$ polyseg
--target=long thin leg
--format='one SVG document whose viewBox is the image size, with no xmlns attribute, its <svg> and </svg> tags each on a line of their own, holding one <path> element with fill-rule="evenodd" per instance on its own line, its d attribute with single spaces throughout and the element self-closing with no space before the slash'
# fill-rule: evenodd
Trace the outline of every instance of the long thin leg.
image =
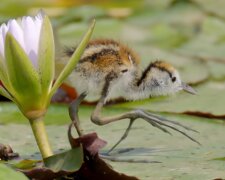
<svg viewBox="0 0 225 180">
<path fill-rule="evenodd" d="M 160 116 L 155 115 L 143 110 L 135 110 L 119 115 L 117 115 L 109 117 L 102 117 L 101 114 L 102 109 L 107 97 L 110 84 L 109 80 L 105 85 L 105 87 L 101 97 L 98 103 L 97 104 L 95 109 L 91 116 L 91 121 L 98 125 L 104 125 L 113 122 L 125 119 L 129 119 L 132 121 L 136 120 L 136 119 L 140 118 L 146 121 L 152 125 L 153 126 L 163 131 L 164 132 L 171 134 L 166 128 L 168 128 L 178 132 L 182 134 L 191 140 L 197 143 L 197 144 L 201 144 L 199 142 L 194 139 L 184 132 L 173 126 L 177 126 L 191 131 L 196 131 L 177 122 L 172 121 L 165 118 L 161 118 Z M 128 127 L 120 140 L 113 147 L 113 148 L 109 150 L 112 151 L 120 142 L 126 138 L 130 130 L 133 123 L 131 121 Z M 168 124 L 173 124 L 171 125 Z"/>
<path fill-rule="evenodd" d="M 127 128 L 125 132 L 118 142 L 106 153 L 108 154 L 112 151 L 114 150 L 112 149 L 116 149 L 115 148 L 119 143 L 120 145 L 121 140 L 122 141 L 127 137 L 130 130 L 135 119 L 131 119 Z"/>
<path fill-rule="evenodd" d="M 80 96 L 71 103 L 69 107 L 69 113 L 71 120 L 72 120 L 75 127 L 79 136 L 83 135 L 83 131 L 81 127 L 78 115 L 78 109 L 80 104 L 86 96 L 86 95 L 85 91 L 84 93 L 80 94 Z"/>
<path fill-rule="evenodd" d="M 193 129 L 182 124 L 178 122 L 172 121 L 160 116 L 154 114 L 147 111 L 145 111 L 147 114 L 151 116 L 156 118 L 160 118 L 161 121 L 172 123 L 172 124 L 180 126 L 187 130 L 192 131 L 198 133 L 199 133 L 199 132 Z"/>
</svg>

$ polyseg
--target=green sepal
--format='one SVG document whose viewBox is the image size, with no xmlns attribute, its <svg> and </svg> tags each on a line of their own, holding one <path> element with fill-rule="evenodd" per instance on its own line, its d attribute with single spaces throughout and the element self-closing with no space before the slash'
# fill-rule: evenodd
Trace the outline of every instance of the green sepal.
<svg viewBox="0 0 225 180">
<path fill-rule="evenodd" d="M 54 79 L 55 67 L 55 50 L 53 32 L 52 27 L 50 21 L 48 17 L 44 15 L 43 23 L 42 26 L 40 34 L 39 48 L 38 55 L 38 63 L 40 79 L 42 90 L 42 94 L 44 95 L 48 95 L 52 86 L 52 85 Z"/>
<path fill-rule="evenodd" d="M 12 89 L 9 82 L 6 68 L 5 64 L 5 60 L 4 59 L 1 55 L 0 53 L 0 79 L 2 83 L 6 88 L 8 91 L 12 90 Z"/>
<path fill-rule="evenodd" d="M 15 40 L 13 36 L 8 32 L 6 36 L 5 45 L 5 63 L 7 71 L 8 79 L 11 87 L 10 92 L 13 96 L 19 103 L 22 109 L 26 110 L 26 106 L 28 109 L 30 105 L 35 106 L 36 106 L 35 101 L 36 103 L 41 94 L 41 90 L 38 73 L 36 71 L 31 61 L 17 41 L 18 40 Z"/>
<path fill-rule="evenodd" d="M 0 94 L 5 97 L 9 99 L 10 100 L 14 101 L 14 99 L 6 90 L 3 86 L 0 86 Z"/>
<path fill-rule="evenodd" d="M 51 95 L 53 95 L 57 89 L 68 76 L 72 71 L 75 67 L 77 63 L 82 55 L 91 37 L 95 24 L 95 20 L 94 19 L 91 25 L 85 35 L 80 43 L 73 54 L 69 61 L 62 71 L 59 75 L 53 86 L 51 91 Z"/>
</svg>

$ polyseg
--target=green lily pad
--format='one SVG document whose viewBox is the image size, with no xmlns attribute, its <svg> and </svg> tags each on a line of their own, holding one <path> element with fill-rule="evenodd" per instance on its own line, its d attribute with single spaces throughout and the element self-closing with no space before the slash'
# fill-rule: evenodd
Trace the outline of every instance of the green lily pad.
<svg viewBox="0 0 225 180">
<path fill-rule="evenodd" d="M 225 62 L 224 57 L 224 53 L 225 43 L 224 39 L 225 35 L 225 25 L 224 21 L 222 21 L 216 18 L 210 17 L 206 17 L 208 18 L 205 18 L 202 24 L 201 31 L 197 36 L 193 38 L 188 42 L 177 49 L 178 52 L 184 55 L 201 58 L 210 61 L 214 61 Z"/>
<path fill-rule="evenodd" d="M 193 0 L 193 2 L 194 2 L 199 6 L 205 10 L 209 14 L 213 14 L 219 17 L 224 18 L 225 18 L 225 12 L 223 11 L 225 7 L 225 2 L 222 0 L 217 0 L 215 4 L 215 1 L 213 0 Z"/>
<path fill-rule="evenodd" d="M 205 18 L 202 25 L 202 33 L 207 35 L 210 36 L 219 38 L 224 36 L 225 34 L 225 22 L 222 20 L 215 17 L 211 17 L 209 16 Z"/>
<path fill-rule="evenodd" d="M 88 24 L 84 22 L 77 22 L 75 23 L 71 23 L 62 27 L 58 29 L 57 30 L 57 37 L 59 38 L 60 42 L 60 44 L 64 45 L 68 45 L 72 46 L 77 45 L 80 38 L 83 34 L 87 28 L 88 26 Z"/>
<path fill-rule="evenodd" d="M 210 77 L 214 80 L 225 80 L 225 63 L 221 62 L 217 62 L 209 61 L 207 63 L 207 69 L 209 69 L 210 73 Z"/>
<path fill-rule="evenodd" d="M 18 162 L 13 160 L 11 161 L 9 161 L 9 163 L 12 167 L 17 169 L 21 169 L 25 170 L 26 169 L 30 169 L 36 166 L 40 161 L 40 160 L 39 160 L 26 159 L 22 160 Z"/>
<path fill-rule="evenodd" d="M 189 112 L 198 112 L 209 113 L 217 116 L 221 116 L 225 114 L 224 109 L 224 105 L 223 105 L 225 98 L 225 83 L 223 82 L 208 82 L 195 88 L 199 94 L 195 95 L 191 95 L 183 92 L 178 94 L 175 96 L 156 98 L 143 101 L 131 102 L 123 103 L 116 107 L 125 108 L 140 108 L 153 111 L 160 112 L 182 113 Z"/>
<path fill-rule="evenodd" d="M 77 171 L 81 166 L 83 162 L 83 151 L 81 147 L 77 147 L 62 153 L 54 155 L 50 157 L 44 159 L 45 166 L 49 168 L 55 172 L 63 171 L 67 171 L 72 172 Z"/>
<path fill-rule="evenodd" d="M 175 25 L 174 28 L 181 27 L 183 27 L 183 32 L 189 32 L 190 35 L 193 35 L 197 33 L 196 30 L 201 24 L 205 17 L 205 14 L 197 7 L 191 3 L 185 2 L 187 3 L 183 2 L 179 3 L 180 0 L 178 0 L 178 3 L 173 5 L 165 11 L 160 13 L 162 14 L 161 19 L 163 22 L 168 23 L 172 25 Z"/>
<path fill-rule="evenodd" d="M 0 179 L 3 180 L 7 180 L 11 179 L 18 180 L 27 180 L 28 178 L 26 176 L 19 172 L 17 172 L 8 167 L 3 164 L 0 163 Z"/>
<path fill-rule="evenodd" d="M 210 74 L 208 69 L 206 63 L 197 59 L 189 58 L 172 52 L 172 53 L 167 51 L 152 47 L 152 46 L 143 45 L 139 45 L 136 49 L 140 53 L 142 60 L 142 66 L 143 68 L 147 66 L 150 62 L 157 60 L 162 60 L 167 62 L 170 63 L 177 68 L 180 74 L 183 81 L 187 83 L 196 84 L 197 84 L 206 80 L 207 80 Z"/>
<path fill-rule="evenodd" d="M 178 47 L 184 44 L 194 37 L 197 32 L 197 30 L 201 23 L 204 17 L 204 15 L 199 9 L 194 6 L 190 4 L 178 4 L 180 5 L 173 6 L 161 12 L 156 11 L 154 14 L 148 14 L 144 17 L 140 17 L 139 22 L 138 21 L 138 17 L 134 16 L 134 21 L 131 17 L 129 22 L 133 24 L 137 24 L 143 22 L 145 23 L 138 25 L 143 28 L 148 28 L 148 34 L 144 42 L 151 44 L 158 47 L 170 49 Z M 143 14 L 147 12 L 144 11 Z"/>
<path fill-rule="evenodd" d="M 64 26 L 66 24 L 70 23 L 74 23 L 74 21 L 78 21 L 76 22 L 83 21 L 88 21 L 94 18 L 97 18 L 106 16 L 106 10 L 102 8 L 95 6 L 87 5 L 85 6 L 73 7 L 67 10 L 63 15 L 56 20 L 57 26 Z"/>
<path fill-rule="evenodd" d="M 78 41 L 83 34 L 87 28 L 87 24 L 84 22 L 77 22 L 75 23 L 71 23 L 62 27 L 58 29 L 58 36 L 61 44 L 65 46 L 76 46 Z M 123 25 L 121 21 L 115 19 L 109 18 L 106 18 L 102 19 L 97 19 L 95 29 L 93 35 L 96 39 L 96 37 L 107 38 L 117 38 L 120 36 Z"/>
<path fill-rule="evenodd" d="M 184 115 L 173 115 L 163 114 L 166 118 L 172 119 L 199 131 L 199 133 L 195 133 L 189 132 L 189 134 L 200 142 L 202 146 L 197 145 L 180 134 L 171 131 L 172 136 L 162 132 L 148 124 L 144 121 L 140 119 L 135 123 L 127 139 L 122 142 L 111 154 L 112 157 L 124 161 L 129 160 L 133 161 L 137 160 L 142 161 L 147 160 L 161 162 L 159 163 L 146 163 L 116 162 L 106 161 L 112 165 L 114 169 L 122 173 L 135 176 L 141 179 L 154 179 L 156 178 L 162 180 L 166 178 L 183 179 L 193 179 L 197 178 L 201 180 L 208 179 L 212 179 L 220 177 L 224 177 L 224 161 L 215 161 L 211 159 L 219 157 L 224 157 L 224 124 L 217 121 L 208 120 L 205 118 L 200 118 Z M 20 153 L 21 157 L 28 157 L 38 151 L 38 150 L 31 132 L 29 125 L 6 125 L 0 126 L 0 141 L 10 143 L 13 149 Z M 127 126 L 128 121 L 124 120 L 104 126 L 98 126 L 93 124 L 89 119 L 93 107 L 81 106 L 80 113 L 81 124 L 85 132 L 97 132 L 100 137 L 105 139 L 108 143 L 102 152 L 108 151 L 121 136 Z M 54 150 L 68 148 L 67 135 L 67 126 L 58 126 L 52 125 L 46 127 Z M 109 116 L 118 114 L 127 111 L 127 109 L 108 107 L 104 109 L 104 114 Z M 55 110 L 52 106 L 51 113 L 58 112 L 60 108 L 58 106 Z M 61 113 L 67 110 L 66 106 L 61 106 Z M 6 136 L 4 132 L 13 132 Z"/>
<path fill-rule="evenodd" d="M 121 31 L 123 27 L 123 22 L 119 20 L 111 18 L 106 18 L 104 19 L 100 19 L 96 21 L 96 26 L 93 34 L 95 38 L 119 38 L 121 34 Z"/>
<path fill-rule="evenodd" d="M 218 158 L 213 159 L 215 160 L 220 160 L 225 161 L 225 157 L 220 157 Z"/>
<path fill-rule="evenodd" d="M 167 24 L 157 23 L 149 27 L 149 36 L 145 37 L 147 38 L 145 42 L 148 43 L 146 42 L 153 44 L 158 47 L 165 48 L 169 49 L 170 48 L 178 47 L 184 43 L 188 41 L 189 37 L 183 32 L 178 29 L 179 28 L 174 28 L 174 26 Z"/>
</svg>

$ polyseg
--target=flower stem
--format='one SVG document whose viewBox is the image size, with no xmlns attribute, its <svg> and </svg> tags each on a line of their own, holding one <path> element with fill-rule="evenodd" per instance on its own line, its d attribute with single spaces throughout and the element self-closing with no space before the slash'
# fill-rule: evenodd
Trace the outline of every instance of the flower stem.
<svg viewBox="0 0 225 180">
<path fill-rule="evenodd" d="M 33 132 L 34 135 L 38 146 L 42 156 L 42 158 L 46 158 L 53 155 L 53 153 L 50 146 L 48 139 L 48 138 L 45 127 L 43 119 L 43 116 L 40 117 L 36 119 L 30 120 L 30 122 Z"/>
</svg>

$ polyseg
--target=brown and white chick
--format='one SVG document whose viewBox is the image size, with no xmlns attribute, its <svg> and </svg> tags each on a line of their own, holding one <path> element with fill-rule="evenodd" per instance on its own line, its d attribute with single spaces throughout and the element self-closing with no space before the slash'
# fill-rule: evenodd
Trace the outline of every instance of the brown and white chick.
<svg viewBox="0 0 225 180">
<path fill-rule="evenodd" d="M 149 98 L 155 96 L 157 96 L 173 94 L 181 90 L 184 90 L 192 94 L 195 94 L 195 90 L 183 82 L 181 80 L 178 71 L 172 66 L 166 62 L 158 61 L 149 64 L 144 71 L 141 71 L 140 64 L 140 60 L 137 54 L 132 50 L 126 46 L 116 41 L 104 39 L 105 40 L 96 40 L 90 41 L 76 67 L 69 77 L 69 81 L 71 86 L 75 87 L 80 96 L 75 104 L 77 109 L 79 104 L 84 98 L 88 100 L 99 100 L 94 111 L 91 116 L 91 119 L 95 124 L 102 125 L 112 122 L 124 119 L 130 119 L 130 123 L 124 135 L 116 145 L 126 137 L 135 119 L 142 118 L 154 126 L 168 133 L 169 133 L 165 127 L 167 127 L 177 131 L 183 134 L 192 140 L 195 141 L 195 140 L 183 132 L 167 123 L 180 126 L 189 130 L 191 129 L 176 122 L 168 120 L 143 110 L 134 110 L 123 114 L 110 117 L 101 117 L 101 110 L 106 101 L 116 98 L 121 97 L 127 100 L 137 100 Z M 66 54 L 68 56 L 72 55 L 75 49 L 67 49 Z"/>
</svg>

